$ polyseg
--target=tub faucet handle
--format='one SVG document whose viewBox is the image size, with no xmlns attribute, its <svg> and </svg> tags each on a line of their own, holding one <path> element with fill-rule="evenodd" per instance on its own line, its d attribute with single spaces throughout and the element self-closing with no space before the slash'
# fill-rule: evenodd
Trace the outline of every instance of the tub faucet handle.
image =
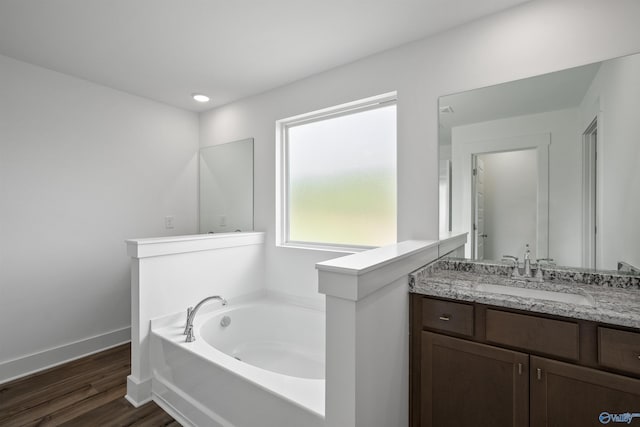
<svg viewBox="0 0 640 427">
<path fill-rule="evenodd" d="M 218 295 L 207 297 L 202 300 L 194 307 L 189 307 L 187 311 L 187 319 L 184 334 L 187 335 L 186 342 L 191 342 L 195 340 L 193 329 L 193 324 L 196 314 L 202 305 L 208 301 L 215 300 L 221 301 L 222 305 L 227 305 L 227 300 Z"/>
<path fill-rule="evenodd" d="M 191 314 L 193 310 L 193 307 L 188 307 L 187 310 L 186 320 L 185 324 L 185 328 L 183 334 L 187 336 L 188 332 L 190 321 Z"/>
<path fill-rule="evenodd" d="M 191 342 L 195 341 L 195 337 L 193 331 L 193 326 L 191 325 L 190 324 L 187 328 L 186 338 L 185 341 L 187 342 Z"/>
</svg>

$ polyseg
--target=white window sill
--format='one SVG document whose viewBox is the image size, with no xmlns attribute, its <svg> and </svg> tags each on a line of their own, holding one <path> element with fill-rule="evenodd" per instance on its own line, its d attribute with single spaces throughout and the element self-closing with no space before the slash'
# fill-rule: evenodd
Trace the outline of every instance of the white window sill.
<svg viewBox="0 0 640 427">
<path fill-rule="evenodd" d="M 309 243 L 297 242 L 288 242 L 284 243 L 277 243 L 276 247 L 286 248 L 293 249 L 303 249 L 308 250 L 328 252 L 348 254 L 354 254 L 377 248 L 375 247 L 363 247 L 351 246 L 329 245 L 313 244 Z"/>
</svg>

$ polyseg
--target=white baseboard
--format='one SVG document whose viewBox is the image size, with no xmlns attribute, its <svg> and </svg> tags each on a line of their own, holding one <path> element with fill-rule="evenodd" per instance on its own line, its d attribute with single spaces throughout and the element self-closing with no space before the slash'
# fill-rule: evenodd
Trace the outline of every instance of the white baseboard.
<svg viewBox="0 0 640 427">
<path fill-rule="evenodd" d="M 184 427 L 197 427 L 192 423 L 186 418 L 176 409 L 168 402 L 161 397 L 153 393 L 153 401 L 163 410 L 173 418 L 181 425 Z"/>
<path fill-rule="evenodd" d="M 140 380 L 132 375 L 127 376 L 127 393 L 124 397 L 135 407 L 139 407 L 151 401 L 152 399 L 152 382 L 151 378 L 144 380 Z"/>
<path fill-rule="evenodd" d="M 67 362 L 87 356 L 130 341 L 131 337 L 131 327 L 126 327 L 121 329 L 68 344 L 0 363 L 0 384 L 14 380 Z"/>
</svg>

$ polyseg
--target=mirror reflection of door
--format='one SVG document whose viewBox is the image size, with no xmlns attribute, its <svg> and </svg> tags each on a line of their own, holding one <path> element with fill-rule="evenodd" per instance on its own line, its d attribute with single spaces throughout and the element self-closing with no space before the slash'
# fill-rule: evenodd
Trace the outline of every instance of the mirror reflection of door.
<svg viewBox="0 0 640 427">
<path fill-rule="evenodd" d="M 476 259 L 500 259 L 505 255 L 512 255 L 521 258 L 526 244 L 530 245 L 533 258 L 537 253 L 536 243 L 537 229 L 537 201 L 538 171 L 536 149 L 480 154 L 476 156 L 475 193 L 473 197 L 475 202 L 476 236 Z"/>
</svg>

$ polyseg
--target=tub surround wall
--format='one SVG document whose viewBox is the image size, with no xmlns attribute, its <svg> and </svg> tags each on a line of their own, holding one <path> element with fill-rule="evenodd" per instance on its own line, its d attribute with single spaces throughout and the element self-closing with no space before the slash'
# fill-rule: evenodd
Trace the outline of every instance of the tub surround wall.
<svg viewBox="0 0 640 427">
<path fill-rule="evenodd" d="M 131 374 L 128 378 L 126 398 L 137 407 L 151 399 L 151 376 L 149 358 L 150 319 L 186 310 L 188 306 L 193 306 L 206 296 L 220 295 L 228 299 L 261 291 L 263 287 L 264 265 L 264 233 L 258 232 L 242 233 L 228 233 L 131 240 L 127 240 L 127 251 L 131 259 L 132 363 Z"/>
<path fill-rule="evenodd" d="M 123 249 L 123 240 L 133 235 L 152 236 L 195 233 L 197 229 L 197 186 L 198 118 L 195 114 L 0 55 L 0 324 L 20 326 L 4 328 L 0 348 L 0 383 L 128 341 L 130 337 L 130 284 L 128 259 Z M 174 229 L 164 229 L 165 215 L 174 215 Z"/>
<path fill-rule="evenodd" d="M 361 426 L 374 427 L 384 427 L 392 425 L 408 425 L 408 312 L 407 273 L 438 257 L 439 245 L 437 241 L 406 241 L 400 243 L 324 262 L 317 264 L 320 292 L 326 294 L 326 403 L 325 418 L 327 427 Z M 442 242 L 444 249 L 448 242 Z"/>
</svg>

